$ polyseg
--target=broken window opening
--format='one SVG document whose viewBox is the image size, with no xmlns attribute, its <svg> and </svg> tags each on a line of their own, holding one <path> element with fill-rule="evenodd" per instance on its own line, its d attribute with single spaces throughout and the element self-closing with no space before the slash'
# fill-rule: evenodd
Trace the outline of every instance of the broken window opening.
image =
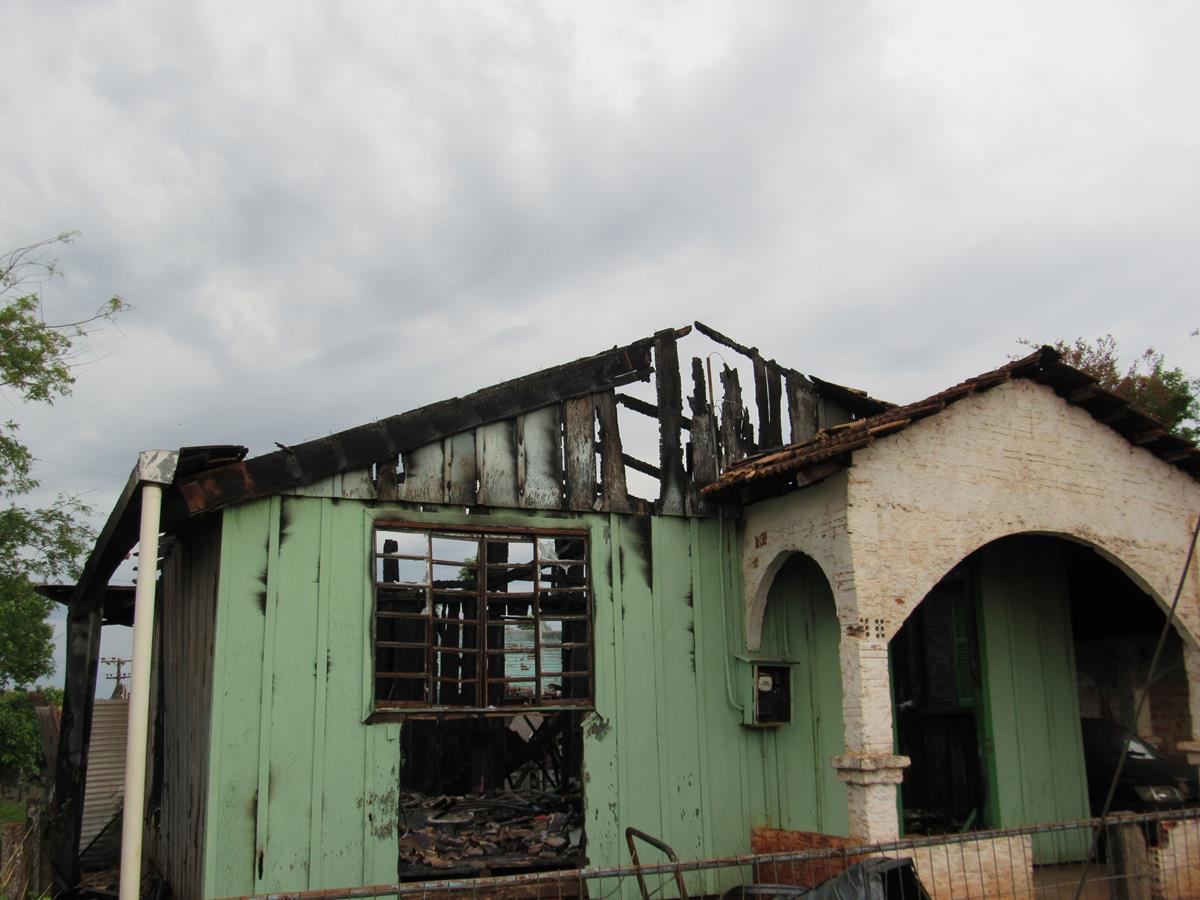
<svg viewBox="0 0 1200 900">
<path fill-rule="evenodd" d="M 549 709 L 592 706 L 592 633 L 586 533 L 449 529 L 381 522 L 374 529 L 372 575 L 375 586 L 375 707 L 377 711 L 435 710 L 465 714 L 497 714 L 514 707 Z"/>
<path fill-rule="evenodd" d="M 561 711 L 545 713 L 525 711 L 513 716 L 406 720 L 402 729 L 399 877 L 403 881 L 468 874 L 505 873 L 579 867 L 586 863 L 582 797 L 582 712 Z"/>
</svg>

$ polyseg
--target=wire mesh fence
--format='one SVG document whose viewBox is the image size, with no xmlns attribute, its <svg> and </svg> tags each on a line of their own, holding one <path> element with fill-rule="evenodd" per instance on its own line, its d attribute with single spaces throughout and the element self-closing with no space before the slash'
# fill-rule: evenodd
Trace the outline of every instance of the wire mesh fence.
<svg viewBox="0 0 1200 900">
<path fill-rule="evenodd" d="M 806 897 L 815 900 L 867 897 L 873 900 L 987 900 L 1009 898 L 1120 898 L 1124 900 L 1170 900 L 1200 897 L 1200 809 L 1141 815 L 1114 815 L 1102 821 L 1093 819 L 948 835 L 917 837 L 871 844 L 797 832 L 778 832 L 794 836 L 797 846 L 819 843 L 823 846 L 777 852 L 678 861 L 663 849 L 641 848 L 640 863 L 617 867 L 379 885 L 352 888 L 256 895 L 262 900 L 347 900 L 372 897 L 471 898 L 563 898 Z M 909 860 L 912 864 L 878 865 L 879 860 Z"/>
</svg>

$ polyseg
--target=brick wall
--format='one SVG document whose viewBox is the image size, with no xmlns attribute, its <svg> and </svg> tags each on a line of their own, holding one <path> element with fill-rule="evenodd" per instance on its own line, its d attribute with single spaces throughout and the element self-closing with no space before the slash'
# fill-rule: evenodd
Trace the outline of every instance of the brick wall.
<svg viewBox="0 0 1200 900">
<path fill-rule="evenodd" d="M 1200 820 L 1163 821 L 1158 846 L 1148 849 L 1154 880 L 1154 897 L 1164 900 L 1192 900 L 1200 897 Z"/>
</svg>

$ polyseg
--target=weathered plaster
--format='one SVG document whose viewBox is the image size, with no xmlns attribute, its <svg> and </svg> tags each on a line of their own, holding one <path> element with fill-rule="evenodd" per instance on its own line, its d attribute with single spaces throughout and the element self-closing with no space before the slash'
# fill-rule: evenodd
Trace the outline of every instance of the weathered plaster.
<svg viewBox="0 0 1200 900">
<path fill-rule="evenodd" d="M 1200 486 L 1183 472 L 1131 443 L 1046 387 L 1018 379 L 964 399 L 941 412 L 856 452 L 849 469 L 814 486 L 747 508 L 743 552 L 747 649 L 758 648 L 768 589 L 778 569 L 791 553 L 806 553 L 820 565 L 832 587 L 842 631 L 840 650 L 847 757 L 858 757 L 860 765 L 838 772 L 848 784 L 852 834 L 878 840 L 895 835 L 895 785 L 907 760 L 894 757 L 887 642 L 936 583 L 963 558 L 993 540 L 1019 532 L 1058 535 L 1090 545 L 1110 559 L 1165 608 L 1172 600 L 1200 506 Z M 1200 668 L 1200 566 L 1192 564 L 1178 610 L 1192 685 Z M 1200 690 L 1191 697 L 1192 720 L 1200 724 Z M 859 773 L 874 767 L 882 774 L 868 779 Z"/>
<path fill-rule="evenodd" d="M 853 569 L 846 511 L 846 472 L 841 472 L 803 491 L 757 504 L 746 510 L 746 527 L 743 538 L 742 568 L 746 593 L 745 616 L 747 650 L 758 651 L 761 641 L 762 625 L 771 583 L 784 562 L 794 553 L 803 553 L 817 562 L 831 586 L 840 619 L 845 624 L 844 611 L 855 607 Z"/>
<path fill-rule="evenodd" d="M 1165 607 L 1173 596 L 1200 505 L 1200 486 L 1183 472 L 1131 443 L 1046 387 L 1018 379 L 964 400 L 855 454 L 847 482 L 847 524 L 852 537 L 855 589 L 861 615 L 884 619 L 884 640 L 889 640 L 928 591 L 966 555 L 1000 537 L 1021 532 L 1063 535 L 1096 547 Z M 1179 607 L 1185 641 L 1195 648 L 1200 630 L 1200 570 L 1192 566 Z"/>
</svg>

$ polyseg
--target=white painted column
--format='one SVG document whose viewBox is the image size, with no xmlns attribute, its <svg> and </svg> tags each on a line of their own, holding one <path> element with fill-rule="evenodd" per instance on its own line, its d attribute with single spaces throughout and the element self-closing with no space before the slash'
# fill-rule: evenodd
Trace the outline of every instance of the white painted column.
<svg viewBox="0 0 1200 900">
<path fill-rule="evenodd" d="M 139 900 L 144 824 L 147 746 L 158 554 L 163 487 L 173 481 L 178 457 L 176 453 L 163 451 L 145 451 L 140 454 L 136 472 L 141 484 L 141 512 L 139 536 L 139 561 L 136 585 L 133 630 L 133 653 L 128 720 L 119 891 L 119 900 Z"/>
<path fill-rule="evenodd" d="M 887 842 L 899 837 L 897 791 L 910 758 L 893 754 L 892 708 L 887 643 L 873 621 L 865 621 L 844 630 L 840 651 L 843 682 L 843 706 L 845 725 L 846 753 L 832 760 L 839 779 L 847 784 L 850 836 L 868 842 Z"/>
</svg>

